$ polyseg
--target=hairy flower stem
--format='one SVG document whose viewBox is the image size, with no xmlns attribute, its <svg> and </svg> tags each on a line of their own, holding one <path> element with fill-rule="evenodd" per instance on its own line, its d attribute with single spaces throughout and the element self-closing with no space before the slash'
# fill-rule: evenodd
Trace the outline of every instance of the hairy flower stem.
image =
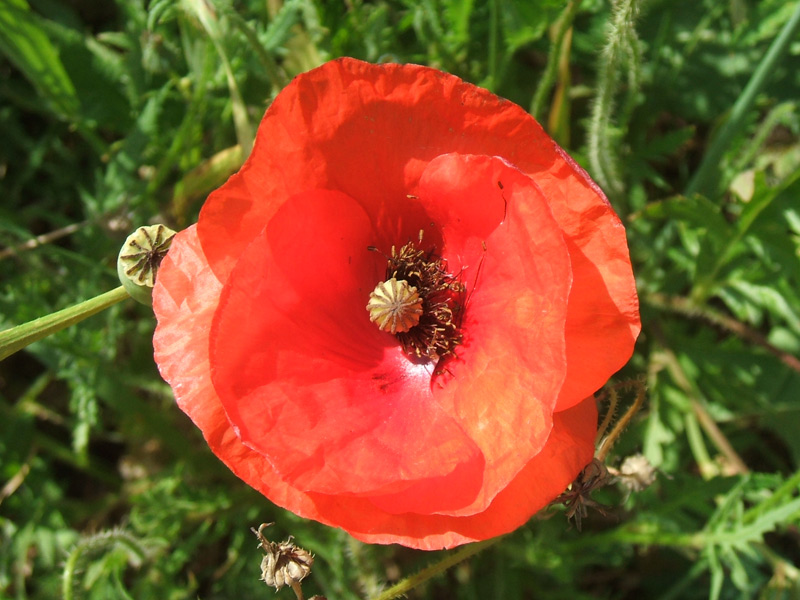
<svg viewBox="0 0 800 600">
<path fill-rule="evenodd" d="M 612 387 L 609 391 L 611 399 L 611 405 L 602 426 L 599 431 L 599 435 L 603 434 L 609 423 L 618 402 L 618 390 L 633 389 L 636 393 L 633 403 L 623 415 L 616 423 L 610 433 L 603 438 L 596 451 L 595 458 L 601 462 L 604 462 L 613 446 L 632 419 L 640 409 L 646 396 L 646 386 L 641 380 L 632 380 L 619 383 Z"/>
<path fill-rule="evenodd" d="M 596 438 L 596 446 L 598 446 L 613 420 L 615 414 L 618 407 L 619 397 L 615 389 L 611 388 L 608 392 L 609 404 L 602 422 L 598 428 Z M 598 396 L 598 403 L 604 400 L 603 396 Z"/>
<path fill-rule="evenodd" d="M 0 333 L 0 361 L 22 349 L 32 343 L 79 322 L 130 297 L 125 288 L 121 286 L 110 291 L 76 305 L 1 332 Z"/>
<path fill-rule="evenodd" d="M 545 71 L 538 85 L 530 107 L 530 112 L 537 120 L 542 121 L 542 111 L 547 98 L 553 85 L 561 58 L 565 49 L 564 41 L 567 33 L 571 28 L 581 0 L 571 0 L 556 23 L 552 45 Z"/>
<path fill-rule="evenodd" d="M 763 88 L 769 76 L 774 73 L 776 65 L 785 56 L 800 24 L 800 3 L 798 3 L 791 17 L 786 23 L 778 36 L 773 42 L 743 91 L 731 109 L 730 116 L 713 140 L 700 165 L 686 188 L 685 195 L 700 194 L 712 197 L 718 190 L 720 171 L 719 165 L 725 151 L 729 148 L 731 140 L 744 126 L 745 120 L 758 95 Z"/>
<path fill-rule="evenodd" d="M 624 106 L 623 116 L 629 113 L 633 106 L 640 83 L 640 53 L 634 24 L 639 11 L 639 0 L 615 0 L 609 25 L 607 40 L 601 55 L 598 76 L 596 97 L 593 104 L 588 134 L 588 157 L 593 175 L 609 195 L 620 196 L 624 191 L 624 184 L 620 176 L 617 158 L 620 150 L 615 147 L 627 116 L 615 128 L 613 124 L 614 100 L 619 88 L 621 70 L 626 69 L 627 87 L 627 99 Z"/>
<path fill-rule="evenodd" d="M 124 549 L 128 557 L 128 563 L 135 567 L 139 567 L 147 556 L 147 550 L 141 542 L 129 533 L 119 529 L 115 529 L 93 535 L 79 541 L 68 557 L 64 567 L 62 579 L 62 599 L 67 600 L 84 596 L 82 592 L 74 593 L 82 587 L 76 579 L 78 575 L 84 572 L 89 561 L 102 554 L 106 554 L 118 548 Z"/>
<path fill-rule="evenodd" d="M 498 542 L 502 537 L 497 537 L 487 540 L 467 545 L 456 551 L 446 556 L 440 561 L 405 579 L 369 600 L 390 600 L 402 596 L 421 584 L 444 572 L 448 569 Z"/>
</svg>

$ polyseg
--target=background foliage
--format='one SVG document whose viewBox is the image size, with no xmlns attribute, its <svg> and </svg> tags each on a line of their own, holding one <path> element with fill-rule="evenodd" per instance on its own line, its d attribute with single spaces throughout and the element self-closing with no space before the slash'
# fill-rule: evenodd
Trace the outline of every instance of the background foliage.
<svg viewBox="0 0 800 600">
<path fill-rule="evenodd" d="M 0 327 L 21 323 L 115 287 L 115 255 L 128 232 L 140 224 L 163 221 L 178 229 L 194 221 L 204 196 L 241 165 L 264 109 L 291 77 L 336 56 L 423 63 L 457 74 L 531 109 L 548 129 L 603 185 L 627 227 L 641 298 L 644 329 L 633 360 L 617 380 L 640 376 L 648 383 L 648 401 L 611 456 L 611 465 L 639 450 L 660 470 L 656 483 L 638 494 L 611 487 L 596 494 L 608 514 L 591 513 L 579 533 L 560 516 L 531 523 L 493 547 L 408 595 L 424 599 L 739 598 L 800 598 L 800 236 L 800 122 L 800 41 L 789 40 L 771 64 L 766 51 L 800 9 L 787 0 L 583 0 L 236 0 L 0 0 Z M 276 594 L 258 580 L 261 554 L 248 527 L 275 520 L 274 539 L 292 535 L 318 558 L 305 590 L 337 600 L 361 599 L 434 560 L 438 554 L 359 544 L 344 534 L 280 511 L 231 475 L 209 452 L 199 433 L 175 406 L 152 361 L 153 313 L 129 301 L 0 362 L 0 599 L 90 598 L 271 598 Z M 761 65 L 765 76 L 755 89 L 745 88 Z"/>
</svg>

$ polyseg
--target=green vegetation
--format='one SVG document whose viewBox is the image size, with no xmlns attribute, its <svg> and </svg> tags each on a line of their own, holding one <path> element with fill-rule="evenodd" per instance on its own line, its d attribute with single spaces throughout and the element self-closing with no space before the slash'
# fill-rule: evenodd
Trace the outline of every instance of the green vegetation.
<svg viewBox="0 0 800 600">
<path fill-rule="evenodd" d="M 800 119 L 800 2 L 782 0 L 258 0 L 0 0 L 0 330 L 46 315 L 117 287 L 115 259 L 125 237 L 139 225 L 161 221 L 178 230 L 195 221 L 202 199 L 241 165 L 269 100 L 295 75 L 336 56 L 423 63 L 451 72 L 532 110 L 550 133 L 601 183 L 626 224 L 642 303 L 643 333 L 631 364 L 615 379 L 646 378 L 648 400 L 609 457 L 610 465 L 641 451 L 660 471 L 653 486 L 634 494 L 612 485 L 595 494 L 607 514 L 589 512 L 579 532 L 560 515 L 538 520 L 407 594 L 417 599 L 783 599 L 800 598 Z M 249 528 L 273 520 L 272 540 L 289 536 L 317 557 L 304 591 L 334 600 L 368 599 L 401 577 L 413 574 L 444 555 L 360 544 L 343 533 L 287 514 L 244 485 L 214 458 L 196 429 L 175 405 L 152 360 L 153 311 L 128 300 L 34 344 L 0 363 L 0 599 L 291 599 L 290 588 L 276 593 L 259 581 L 261 553 Z"/>
</svg>

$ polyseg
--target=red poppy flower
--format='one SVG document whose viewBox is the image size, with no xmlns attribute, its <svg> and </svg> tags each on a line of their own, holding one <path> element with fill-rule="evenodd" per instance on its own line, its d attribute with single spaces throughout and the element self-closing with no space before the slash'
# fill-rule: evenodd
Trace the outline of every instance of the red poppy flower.
<svg viewBox="0 0 800 600">
<path fill-rule="evenodd" d="M 156 360 L 182 408 L 202 430 L 211 448 L 238 476 L 279 505 L 303 516 L 345 529 L 360 540 L 436 550 L 512 531 L 564 491 L 593 456 L 597 414 L 592 394 L 629 359 L 639 329 L 638 306 L 623 226 L 599 189 L 523 109 L 455 77 L 422 66 L 366 63 L 342 58 L 296 78 L 273 102 L 261 123 L 253 152 L 241 170 L 208 198 L 197 225 L 178 234 L 160 270 L 153 298 L 158 325 L 154 341 Z M 436 298 L 406 281 L 402 293 L 412 296 L 413 319 L 427 319 L 438 305 L 449 330 L 412 343 L 375 325 L 365 307 L 375 286 L 391 278 L 404 247 L 422 262 L 404 266 L 409 280 L 428 268 L 442 277 Z"/>
</svg>

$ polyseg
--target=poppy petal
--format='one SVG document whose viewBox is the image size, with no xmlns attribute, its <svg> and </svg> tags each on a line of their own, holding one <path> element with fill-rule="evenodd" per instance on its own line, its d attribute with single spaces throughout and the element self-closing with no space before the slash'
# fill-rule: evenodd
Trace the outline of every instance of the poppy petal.
<svg viewBox="0 0 800 600">
<path fill-rule="evenodd" d="M 596 410 L 594 400 L 590 398 L 571 409 L 555 414 L 552 432 L 544 448 L 495 499 L 487 512 L 469 517 L 386 513 L 367 498 L 345 495 L 306 494 L 285 482 L 265 457 L 243 444 L 230 425 L 211 381 L 208 351 L 208 337 L 221 285 L 208 266 L 195 229 L 191 227 L 176 236 L 169 254 L 162 264 L 154 294 L 154 305 L 159 321 L 154 339 L 155 355 L 162 375 L 172 386 L 179 405 L 202 431 L 210 448 L 237 476 L 281 506 L 301 516 L 346 529 L 357 538 L 368 543 L 401 543 L 407 546 L 427 550 L 446 548 L 503 534 L 516 528 L 565 489 L 580 469 L 591 460 L 594 449 Z"/>
<path fill-rule="evenodd" d="M 422 480 L 447 478 L 446 484 L 461 490 L 462 502 L 480 489 L 483 459 L 475 444 L 452 418 L 432 401 L 430 366 L 412 363 L 400 353 L 396 339 L 370 323 L 366 309 L 368 295 L 382 278 L 386 260 L 367 249 L 374 237 L 372 226 L 360 205 L 340 192 L 313 191 L 298 195 L 278 211 L 265 229 L 241 255 L 222 292 L 211 335 L 211 364 L 214 384 L 228 416 L 244 443 L 266 456 L 289 483 L 301 489 L 326 493 L 394 493 Z"/>
<path fill-rule="evenodd" d="M 603 385 L 610 375 L 627 362 L 640 328 L 637 303 L 624 229 L 602 192 L 523 108 L 448 74 L 423 66 L 391 64 L 374 65 L 343 57 L 298 77 L 274 100 L 261 123 L 253 152 L 237 178 L 208 198 L 201 213 L 198 231 L 211 266 L 223 281 L 233 261 L 278 208 L 298 188 L 340 190 L 363 204 L 371 219 L 391 239 L 410 239 L 416 234 L 415 228 L 394 220 L 384 225 L 381 219 L 416 206 L 405 199 L 410 189 L 414 189 L 428 163 L 438 155 L 454 152 L 502 157 L 533 179 L 543 191 L 567 241 L 575 277 L 567 324 L 567 352 L 568 374 L 557 408 L 562 409 L 580 401 Z"/>
<path fill-rule="evenodd" d="M 369 543 L 399 543 L 424 550 L 435 550 L 486 539 L 512 531 L 525 523 L 536 512 L 544 508 L 571 484 L 576 475 L 593 458 L 597 415 L 595 399 L 589 398 L 569 409 L 556 413 L 550 438 L 540 454 L 530 461 L 482 513 L 464 517 L 437 515 L 389 515 L 370 510 L 370 502 L 354 498 L 342 502 L 340 498 L 311 495 L 323 522 L 332 522 L 345 529 L 356 538 Z"/>
<path fill-rule="evenodd" d="M 154 293 L 156 359 L 179 404 L 203 432 L 211 448 L 238 476 L 289 511 L 346 529 L 361 540 L 431 549 L 456 545 L 508 532 L 556 497 L 592 458 L 597 413 L 591 395 L 629 358 L 641 324 L 623 226 L 600 190 L 523 109 L 447 74 L 415 65 L 374 65 L 342 58 L 298 77 L 276 98 L 262 121 L 253 152 L 244 167 L 206 201 L 197 227 L 178 234 L 161 269 Z M 410 361 L 392 336 L 370 323 L 365 307 L 370 290 L 385 277 L 386 258 L 379 253 L 416 238 L 424 230 L 423 246 L 436 248 L 468 288 L 457 355 L 435 366 Z"/>
<path fill-rule="evenodd" d="M 415 192 L 434 223 L 442 223 L 443 253 L 452 272 L 461 273 L 468 290 L 463 323 L 464 345 L 457 348 L 457 360 L 447 361 L 435 397 L 444 410 L 453 415 L 480 448 L 487 464 L 480 495 L 470 504 L 446 514 L 471 514 L 484 510 L 489 503 L 543 447 L 551 431 L 552 413 L 566 373 L 564 332 L 571 279 L 570 257 L 560 229 L 543 195 L 531 179 L 501 159 L 484 156 L 446 154 L 431 160 Z"/>
</svg>

